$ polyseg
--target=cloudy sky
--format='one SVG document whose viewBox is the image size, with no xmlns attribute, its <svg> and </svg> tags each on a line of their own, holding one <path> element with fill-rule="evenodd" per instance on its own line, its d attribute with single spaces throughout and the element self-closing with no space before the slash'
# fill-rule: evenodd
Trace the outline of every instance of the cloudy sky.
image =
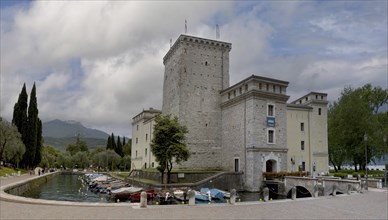
<svg viewBox="0 0 388 220">
<path fill-rule="evenodd" d="M 161 109 L 164 67 L 161 60 L 169 48 L 171 38 L 174 42 L 184 31 L 185 18 L 188 25 L 188 34 L 215 40 L 217 23 L 220 28 L 220 40 L 230 42 L 233 48 L 230 55 L 230 67 L 231 85 L 253 74 L 289 81 L 288 93 L 292 101 L 311 91 L 327 92 L 330 100 L 336 100 L 344 86 L 358 87 L 367 83 L 387 88 L 388 79 L 387 60 L 387 1 L 256 1 L 252 2 L 216 1 L 212 2 L 204 1 L 165 2 L 155 1 L 140 2 L 134 1 L 5 1 L 1 0 L 1 116 L 8 120 L 12 119 L 13 107 L 25 81 L 29 94 L 34 81 L 37 85 L 37 95 L 40 118 L 44 121 L 55 119 L 80 121 L 84 125 L 120 135 L 131 136 L 131 118 L 144 109 L 152 107 Z"/>
</svg>

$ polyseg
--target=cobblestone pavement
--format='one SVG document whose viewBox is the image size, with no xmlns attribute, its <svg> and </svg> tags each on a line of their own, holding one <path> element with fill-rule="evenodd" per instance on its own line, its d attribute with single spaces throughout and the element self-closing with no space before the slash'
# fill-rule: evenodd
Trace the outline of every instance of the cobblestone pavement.
<svg viewBox="0 0 388 220">
<path fill-rule="evenodd" d="M 67 203 L 49 202 L 36 203 L 37 200 L 32 199 L 28 200 L 13 197 L 9 198 L 5 193 L 1 193 L 0 210 L 0 220 L 13 219 L 112 219 L 388 219 L 388 190 L 371 189 L 367 192 L 362 194 L 341 195 L 334 197 L 325 197 L 298 199 L 294 201 L 290 200 L 282 200 L 267 202 L 242 202 L 235 205 L 220 204 L 214 205 L 203 205 L 191 206 L 183 205 L 161 206 L 149 206 L 141 209 L 138 205 L 118 204 L 103 205 L 99 204 L 83 205 L 80 202 L 75 205 L 68 205 Z M 31 178 L 37 178 L 26 175 L 18 177 L 11 177 L 0 180 L 0 185 L 3 186 Z"/>
</svg>

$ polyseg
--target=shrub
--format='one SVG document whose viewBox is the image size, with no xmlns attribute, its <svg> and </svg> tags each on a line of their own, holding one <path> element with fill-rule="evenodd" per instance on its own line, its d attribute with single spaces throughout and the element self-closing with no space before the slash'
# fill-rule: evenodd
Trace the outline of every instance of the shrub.
<svg viewBox="0 0 388 220">
<path fill-rule="evenodd" d="M 308 172 L 265 172 L 263 174 L 266 179 L 274 179 L 279 178 L 277 179 L 282 179 L 286 176 L 297 176 L 301 177 L 305 176 L 309 176 L 311 174 Z"/>
<path fill-rule="evenodd" d="M 343 179 L 347 177 L 348 174 L 346 173 L 342 173 L 336 172 L 338 173 L 334 173 L 333 176 L 335 177 L 339 177 Z"/>
</svg>

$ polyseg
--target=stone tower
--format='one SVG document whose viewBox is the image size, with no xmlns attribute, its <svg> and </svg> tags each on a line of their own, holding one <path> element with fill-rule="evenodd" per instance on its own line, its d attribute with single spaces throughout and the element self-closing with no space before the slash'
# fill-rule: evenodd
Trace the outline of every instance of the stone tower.
<svg viewBox="0 0 388 220">
<path fill-rule="evenodd" d="M 191 158 L 180 166 L 182 168 L 191 168 L 199 169 L 218 168 L 222 166 L 221 159 L 221 144 L 222 130 L 221 99 L 220 92 L 229 87 L 229 53 L 231 49 L 231 43 L 224 42 L 184 35 L 180 36 L 162 60 L 165 66 L 163 93 L 163 105 L 162 110 L 163 114 L 170 114 L 178 117 L 180 122 L 188 127 L 189 131 L 186 142 L 192 154 Z"/>
</svg>

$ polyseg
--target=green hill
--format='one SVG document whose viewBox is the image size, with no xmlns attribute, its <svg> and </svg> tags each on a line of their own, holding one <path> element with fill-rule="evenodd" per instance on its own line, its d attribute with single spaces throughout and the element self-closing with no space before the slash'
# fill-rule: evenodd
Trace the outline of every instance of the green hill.
<svg viewBox="0 0 388 220">
<path fill-rule="evenodd" d="M 75 143 L 76 139 L 76 137 L 66 137 L 58 138 L 48 137 L 44 137 L 44 145 L 52 146 L 53 147 L 59 150 L 64 151 L 66 150 L 67 145 L 71 143 Z M 85 141 L 90 151 L 99 146 L 106 147 L 106 143 L 107 141 L 106 139 L 88 138 L 82 138 L 81 136 L 81 140 Z"/>
<path fill-rule="evenodd" d="M 44 145 L 48 145 L 56 148 L 60 150 L 65 151 L 68 144 L 75 143 L 78 134 L 82 140 L 86 142 L 90 151 L 98 146 L 106 147 L 106 142 L 109 135 L 105 132 L 95 129 L 88 128 L 84 126 L 79 122 L 71 121 L 63 121 L 56 119 L 42 124 L 42 132 L 44 140 Z"/>
</svg>

